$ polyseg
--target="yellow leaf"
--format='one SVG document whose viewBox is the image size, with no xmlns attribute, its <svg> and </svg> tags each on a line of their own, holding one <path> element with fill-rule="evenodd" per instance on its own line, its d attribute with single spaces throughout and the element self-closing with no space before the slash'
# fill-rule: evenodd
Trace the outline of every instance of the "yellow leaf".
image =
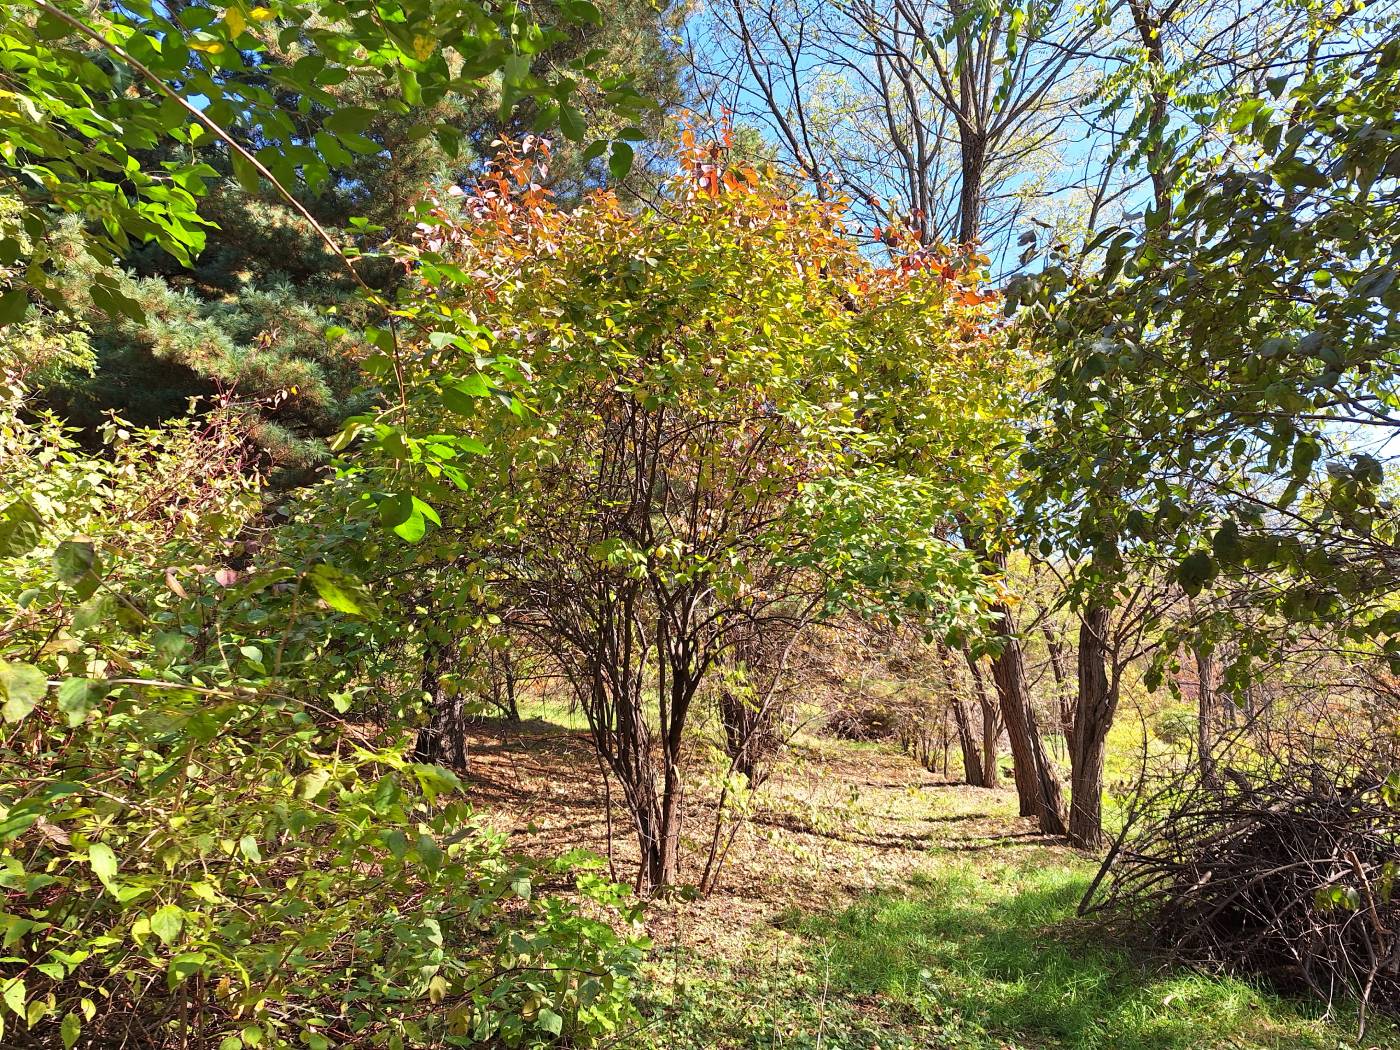
<svg viewBox="0 0 1400 1050">
<path fill-rule="evenodd" d="M 430 1001 L 434 1004 L 440 1003 L 446 995 L 449 990 L 449 985 L 445 978 L 440 975 L 435 975 L 431 979 L 428 986 Z"/>
<path fill-rule="evenodd" d="M 265 6 L 258 6 L 251 9 L 249 13 L 251 18 L 255 21 L 262 22 L 272 20 L 275 16 L 274 11 Z"/>
<path fill-rule="evenodd" d="M 191 39 L 188 46 L 194 50 L 210 54 L 220 54 L 224 49 L 224 45 L 221 41 L 206 39 Z"/>
<path fill-rule="evenodd" d="M 228 28 L 231 38 L 236 38 L 243 33 L 247 26 L 247 18 L 240 7 L 236 5 L 231 5 L 226 9 L 223 19 Z"/>
<path fill-rule="evenodd" d="M 435 52 L 437 48 L 437 41 L 435 37 L 425 34 L 416 34 L 412 40 L 412 48 L 415 58 L 420 61 L 427 61 Z"/>
</svg>

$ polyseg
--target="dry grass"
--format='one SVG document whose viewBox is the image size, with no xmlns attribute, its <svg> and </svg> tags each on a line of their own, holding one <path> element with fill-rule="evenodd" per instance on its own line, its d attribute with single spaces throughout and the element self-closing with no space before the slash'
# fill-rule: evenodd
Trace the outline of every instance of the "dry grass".
<svg viewBox="0 0 1400 1050">
<path fill-rule="evenodd" d="M 1032 821 L 1017 818 L 1014 791 L 973 789 L 929 772 L 884 746 L 801 736 L 763 788 L 730 853 L 716 892 L 703 900 L 656 901 L 647 913 L 648 932 L 658 944 L 686 943 L 699 950 L 728 952 L 789 913 L 825 911 L 854 903 L 867 894 L 899 886 L 926 869 L 932 851 L 1007 857 L 1033 847 L 1068 857 L 1074 854 L 1037 833 Z M 537 718 L 515 724 L 488 720 L 474 727 L 469 788 L 487 824 L 510 835 L 513 850 L 540 858 L 580 847 L 610 857 L 619 882 L 633 878 L 638 854 L 625 812 L 614 798 L 611 844 L 603 779 L 586 731 Z M 713 827 L 715 791 L 702 787 L 686 800 L 685 880 L 698 880 Z M 705 765 L 697 747 L 691 763 Z"/>
<path fill-rule="evenodd" d="M 771 1050 L 776 1047 L 833 1050 L 1105 1050 L 1123 1048 L 1266 1050 L 1400 1048 L 1400 1032 L 1381 1023 L 1358 1045 L 1350 1021 L 1230 978 L 1158 969 L 1122 949 L 1093 942 L 1074 930 L 1073 909 L 1094 867 L 1083 855 L 1047 840 L 1016 814 L 1014 791 L 971 789 L 929 772 L 887 747 L 805 736 L 798 739 L 757 800 L 739 835 L 717 892 L 698 901 L 685 893 L 649 904 L 642 921 L 656 946 L 643 996 L 648 1025 L 615 1043 L 617 1050 Z M 602 777 L 586 732 L 566 710 L 544 709 L 547 716 L 520 723 L 484 722 L 473 733 L 470 790 L 487 823 L 508 834 L 514 851 L 544 857 L 581 847 L 609 855 L 609 821 Z M 689 782 L 698 784 L 687 802 L 684 879 L 697 881 L 713 820 L 714 790 L 702 741 L 692 747 Z M 618 879 L 632 878 L 637 852 L 621 806 L 613 805 L 611 857 Z"/>
</svg>

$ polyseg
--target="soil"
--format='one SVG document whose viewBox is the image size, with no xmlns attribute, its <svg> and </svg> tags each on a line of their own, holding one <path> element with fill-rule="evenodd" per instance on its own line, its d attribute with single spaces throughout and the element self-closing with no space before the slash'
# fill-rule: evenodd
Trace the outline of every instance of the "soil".
<svg viewBox="0 0 1400 1050">
<path fill-rule="evenodd" d="M 657 944 L 685 944 L 701 952 L 726 953 L 750 941 L 758 927 L 770 926 L 787 913 L 837 909 L 872 891 L 899 885 L 928 862 L 929 851 L 1012 852 L 1034 846 L 1058 851 L 1064 848 L 1039 834 L 1032 821 L 1015 816 L 1015 791 L 970 788 L 926 769 L 891 747 L 803 736 L 794 742 L 759 794 L 739 828 L 715 892 L 697 901 L 683 886 L 677 901 L 655 900 L 645 913 L 646 930 Z M 614 792 L 610 836 L 607 797 L 599 764 L 586 732 L 535 719 L 520 722 L 485 721 L 472 728 L 468 789 L 486 824 L 507 834 L 512 851 L 544 858 L 582 847 L 609 858 L 617 881 L 630 882 L 636 873 L 637 851 L 627 816 Z M 686 801 L 683 881 L 698 882 L 714 829 L 714 788 L 693 767 L 688 781 L 702 783 Z M 703 756 L 694 756 L 691 764 L 703 767 Z"/>
</svg>

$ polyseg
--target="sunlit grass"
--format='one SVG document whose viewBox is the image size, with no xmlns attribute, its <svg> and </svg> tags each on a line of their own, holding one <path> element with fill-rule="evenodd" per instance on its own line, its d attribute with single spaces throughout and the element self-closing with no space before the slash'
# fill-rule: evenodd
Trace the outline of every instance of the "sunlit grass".
<svg viewBox="0 0 1400 1050">
<path fill-rule="evenodd" d="M 1274 995 L 1242 980 L 1161 968 L 1098 942 L 1091 930 L 1067 928 L 1093 868 L 1090 864 L 1056 859 L 1032 847 L 1024 857 L 981 864 L 948 857 L 905 891 L 875 895 L 838 914 L 804 918 L 795 928 L 829 967 L 832 983 L 846 995 L 879 997 L 896 1014 L 906 1010 L 974 1047 L 1152 1048 L 1172 1050 L 1206 1047 L 1263 1048 L 1351 1046 L 1350 1017 L 1327 1023 L 1320 1008 Z M 1382 1025 L 1368 1032 L 1366 1046 L 1400 1046 L 1400 1030 Z"/>
<path fill-rule="evenodd" d="M 1012 831 L 1015 793 L 937 787 L 880 797 L 888 817 L 916 811 L 923 820 L 947 829 L 947 845 L 933 845 L 913 877 L 847 905 L 816 912 L 790 908 L 741 950 L 720 956 L 682 947 L 659 955 L 657 996 L 649 1005 L 655 1026 L 624 1045 L 669 1050 L 676 1047 L 740 1050 L 1138 1050 L 1346 1050 L 1400 1047 L 1400 1027 L 1374 1018 L 1364 1040 L 1357 1043 L 1354 1010 L 1339 1006 L 1329 1019 L 1321 1003 L 1282 996 L 1249 980 L 1172 968 L 1106 939 L 1076 917 L 1076 907 L 1097 866 L 1093 859 Z M 821 747 L 854 754 L 869 747 L 826 741 Z"/>
</svg>

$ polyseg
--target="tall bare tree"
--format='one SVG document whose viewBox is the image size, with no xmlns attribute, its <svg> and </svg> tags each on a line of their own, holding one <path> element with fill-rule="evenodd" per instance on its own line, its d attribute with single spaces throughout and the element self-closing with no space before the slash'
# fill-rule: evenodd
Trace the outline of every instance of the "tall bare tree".
<svg viewBox="0 0 1400 1050">
<path fill-rule="evenodd" d="M 1045 180 L 1077 134 L 1074 105 L 1088 87 L 1086 64 L 1103 20 L 1069 2 L 972 3 L 967 0 L 838 0 L 834 4 L 795 0 L 725 0 L 705 22 L 708 32 L 697 43 L 697 62 L 710 91 L 742 121 L 762 127 L 793 171 L 826 194 L 844 194 L 872 232 L 894 221 L 912 227 L 924 243 L 983 243 L 996 256 L 1046 191 Z"/>
</svg>

